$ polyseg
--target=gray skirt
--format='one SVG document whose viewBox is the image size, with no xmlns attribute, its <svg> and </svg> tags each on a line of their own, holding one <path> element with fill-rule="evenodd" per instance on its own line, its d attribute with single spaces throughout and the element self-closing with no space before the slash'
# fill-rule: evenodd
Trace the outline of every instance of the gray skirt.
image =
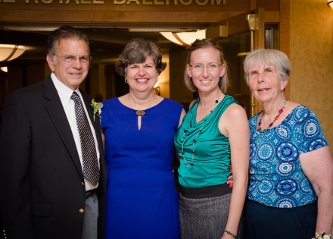
<svg viewBox="0 0 333 239">
<path fill-rule="evenodd" d="M 181 239 L 220 239 L 225 229 L 226 224 L 228 216 L 231 194 L 226 194 L 222 196 L 206 198 L 195 199 L 191 198 L 187 198 L 179 194 L 179 211 L 180 219 Z"/>
</svg>

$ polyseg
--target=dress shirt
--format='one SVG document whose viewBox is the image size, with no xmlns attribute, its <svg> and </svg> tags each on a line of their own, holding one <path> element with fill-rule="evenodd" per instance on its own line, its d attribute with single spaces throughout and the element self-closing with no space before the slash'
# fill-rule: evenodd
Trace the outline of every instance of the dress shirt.
<svg viewBox="0 0 333 239">
<path fill-rule="evenodd" d="M 54 84 L 59 96 L 69 123 L 73 136 L 80 159 L 81 167 L 83 166 L 82 154 L 80 137 L 77 125 L 75 113 L 75 104 L 71 97 L 74 91 L 68 87 L 64 84 L 56 77 L 54 73 L 51 73 L 51 78 Z M 79 89 L 74 90 L 80 97 L 91 128 L 95 143 L 96 147 L 97 157 L 99 161 L 100 158 L 100 153 L 97 146 L 98 145 L 97 141 L 94 127 L 93 127 L 83 99 Z M 95 188 L 88 180 L 84 179 L 85 183 L 85 187 L 86 191 L 92 190 L 98 187 L 98 183 Z"/>
</svg>

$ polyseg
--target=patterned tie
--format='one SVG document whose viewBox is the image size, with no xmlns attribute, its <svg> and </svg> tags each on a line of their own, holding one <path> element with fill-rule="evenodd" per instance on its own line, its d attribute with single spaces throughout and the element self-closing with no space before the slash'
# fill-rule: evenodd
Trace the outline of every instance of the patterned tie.
<svg viewBox="0 0 333 239">
<path fill-rule="evenodd" d="M 70 98 L 75 102 L 75 112 L 78 129 L 80 137 L 82 153 L 83 168 L 83 172 L 84 176 L 92 185 L 96 186 L 99 180 L 99 171 L 98 162 L 95 143 L 89 123 L 83 107 L 82 102 L 79 96 L 75 91 Z"/>
</svg>

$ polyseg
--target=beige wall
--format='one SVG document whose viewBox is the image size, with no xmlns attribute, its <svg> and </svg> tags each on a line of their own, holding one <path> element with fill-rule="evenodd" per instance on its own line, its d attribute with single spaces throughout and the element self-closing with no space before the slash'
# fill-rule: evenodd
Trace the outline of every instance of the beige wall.
<svg viewBox="0 0 333 239">
<path fill-rule="evenodd" d="M 330 145 L 331 150 L 333 153 L 333 10 L 326 5 L 326 0 L 292 0 L 290 4 L 290 58 L 293 65 L 293 69 L 292 76 L 290 80 L 290 96 L 291 100 L 307 106 L 314 111 L 318 117 Z"/>
</svg>

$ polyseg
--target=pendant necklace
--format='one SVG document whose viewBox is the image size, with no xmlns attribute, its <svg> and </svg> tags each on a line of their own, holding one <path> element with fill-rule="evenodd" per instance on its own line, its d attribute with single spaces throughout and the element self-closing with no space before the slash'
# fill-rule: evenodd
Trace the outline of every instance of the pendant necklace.
<svg viewBox="0 0 333 239">
<path fill-rule="evenodd" d="M 140 106 L 141 107 L 145 109 L 140 110 L 136 110 L 135 113 L 137 116 L 137 122 L 138 130 L 140 130 L 142 125 L 142 117 L 146 114 L 145 110 L 147 110 L 152 104 L 154 100 L 154 95 L 151 95 L 153 96 L 149 98 L 146 105 L 144 107 Z M 128 98 L 127 98 L 130 103 L 132 101 L 134 104 L 133 100 L 130 100 L 130 95 L 128 95 Z M 135 107 L 135 104 L 132 105 Z"/>
<path fill-rule="evenodd" d="M 145 115 L 145 111 L 143 110 L 137 110 L 136 113 L 137 116 L 144 116 Z"/>
<path fill-rule="evenodd" d="M 135 112 L 138 117 L 140 116 L 144 116 L 146 114 L 145 110 L 149 108 L 151 106 L 153 99 L 154 96 L 153 96 L 149 99 L 148 100 L 148 101 L 145 107 L 144 107 L 145 109 L 140 110 L 136 110 L 136 112 Z M 133 102 L 134 103 L 132 99 L 131 100 L 129 94 L 127 97 L 127 101 L 129 102 Z M 134 108 L 136 107 L 133 104 Z"/>
<path fill-rule="evenodd" d="M 184 146 L 185 140 L 187 136 L 188 138 L 189 132 L 189 130 L 188 129 L 184 129 L 184 132 L 180 141 L 182 142 L 181 147 L 181 157 L 183 158 L 185 166 L 188 168 L 192 168 L 194 166 L 195 158 L 195 149 L 197 141 L 197 139 L 201 133 L 203 129 L 206 124 L 207 118 L 203 120 L 202 125 L 196 134 L 194 138 L 192 143 L 191 158 L 189 158 L 185 157 Z M 219 102 L 219 98 L 215 100 L 215 101 L 216 106 Z M 214 111 L 212 109 L 209 114 Z M 215 109 L 215 104 L 214 107 Z"/>
<path fill-rule="evenodd" d="M 257 130 L 261 133 L 263 133 L 272 127 L 275 122 L 276 121 L 278 120 L 280 116 L 283 112 L 287 102 L 287 99 L 285 99 L 284 103 L 280 109 L 278 110 L 278 114 L 274 117 L 273 121 L 270 123 L 266 129 L 262 129 L 261 126 L 262 120 L 264 115 L 264 111 L 261 115 L 259 119 Z"/>
<path fill-rule="evenodd" d="M 152 103 L 154 99 L 153 100 L 154 95 L 151 95 L 153 96 L 149 98 L 145 106 L 146 107 L 143 107 L 145 109 L 140 110 L 136 110 L 135 113 L 138 117 L 140 116 L 144 116 L 146 114 L 145 110 L 149 108 Z M 133 104 L 135 110 L 136 106 L 135 108 L 136 104 L 132 99 L 132 96 L 131 98 L 129 94 L 127 96 L 127 100 L 128 102 L 132 102 L 132 106 Z M 139 107 L 141 108 L 141 107 L 143 106 Z"/>
</svg>

